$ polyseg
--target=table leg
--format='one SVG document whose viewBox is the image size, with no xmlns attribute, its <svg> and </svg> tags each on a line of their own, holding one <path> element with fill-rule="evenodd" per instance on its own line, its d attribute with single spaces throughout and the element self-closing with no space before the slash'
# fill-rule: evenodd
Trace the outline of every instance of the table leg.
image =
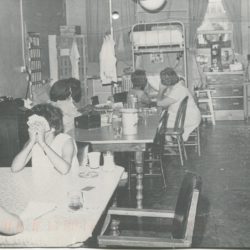
<svg viewBox="0 0 250 250">
<path fill-rule="evenodd" d="M 119 228 L 120 220 L 118 219 L 112 218 L 110 227 L 111 231 L 111 235 L 114 236 L 119 236 L 120 234 Z M 116 189 L 114 196 L 114 200 L 112 206 L 113 207 L 117 207 L 117 191 Z"/>
<path fill-rule="evenodd" d="M 136 193 L 137 207 L 138 209 L 142 209 L 143 208 L 142 204 L 143 196 L 143 152 L 138 151 L 136 152 L 135 153 L 135 161 L 136 177 L 136 181 L 137 181 L 136 185 L 137 195 Z"/>
<path fill-rule="evenodd" d="M 153 156 L 152 152 L 149 152 L 148 161 L 149 159 L 149 174 L 151 174 L 152 176 L 153 172 L 153 161 L 152 163 Z"/>
</svg>

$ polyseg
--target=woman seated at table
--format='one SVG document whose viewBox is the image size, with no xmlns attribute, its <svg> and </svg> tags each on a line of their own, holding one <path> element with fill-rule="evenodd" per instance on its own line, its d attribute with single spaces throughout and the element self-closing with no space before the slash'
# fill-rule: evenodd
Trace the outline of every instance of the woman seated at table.
<svg viewBox="0 0 250 250">
<path fill-rule="evenodd" d="M 182 100 L 187 96 L 188 96 L 186 115 L 184 126 L 183 140 L 186 141 L 193 130 L 199 126 L 201 119 L 201 115 L 199 109 L 196 104 L 192 95 L 188 89 L 184 84 L 184 80 L 180 78 L 172 68 L 167 68 L 163 69 L 160 73 L 161 82 L 158 97 L 157 105 L 164 108 L 168 109 L 169 116 L 168 118 L 167 127 L 172 128 L 174 127 L 174 125 L 179 106 Z"/>
<path fill-rule="evenodd" d="M 22 232 L 24 228 L 23 229 L 23 224 L 20 218 L 16 215 L 9 212 L 4 208 L 0 206 L 0 234 L 7 235 L 14 235 Z"/>
<path fill-rule="evenodd" d="M 147 84 L 147 80 L 146 73 L 144 70 L 138 70 L 140 69 L 136 70 L 131 74 L 131 81 L 133 85 L 133 88 L 129 90 L 128 95 L 128 96 L 132 95 L 138 98 L 138 106 L 141 107 L 148 107 L 151 102 L 151 100 L 147 93 L 145 92 L 145 88 Z"/>
<path fill-rule="evenodd" d="M 63 133 L 63 122 L 62 118 L 63 116 L 61 110 L 51 104 L 40 104 L 32 108 L 32 114 L 29 118 L 27 123 L 28 125 L 29 139 L 22 150 L 17 155 L 13 160 L 11 168 L 13 172 L 17 172 L 23 169 L 31 158 L 32 162 L 32 176 L 35 187 L 39 195 L 45 195 L 44 198 L 52 197 L 57 199 L 60 195 L 64 196 L 66 192 L 65 188 L 73 182 L 75 177 L 78 175 L 79 165 L 77 158 L 77 148 L 75 142 L 72 137 L 65 133 Z"/>
<path fill-rule="evenodd" d="M 80 81 L 74 78 L 70 78 L 68 79 L 61 79 L 54 83 L 50 90 L 50 99 L 56 107 L 58 107 L 62 110 L 63 114 L 63 119 L 64 129 L 65 133 L 74 128 L 74 118 L 81 115 L 81 113 L 77 110 L 76 103 L 80 102 L 81 98 L 81 90 Z"/>
</svg>

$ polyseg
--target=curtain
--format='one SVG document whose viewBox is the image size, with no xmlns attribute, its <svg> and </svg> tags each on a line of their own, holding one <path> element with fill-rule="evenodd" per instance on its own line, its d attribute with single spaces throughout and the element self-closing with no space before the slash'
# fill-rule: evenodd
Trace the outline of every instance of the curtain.
<svg viewBox="0 0 250 250">
<path fill-rule="evenodd" d="M 233 45 L 235 52 L 239 53 L 240 55 L 242 52 L 242 41 L 241 22 L 241 0 L 222 0 L 223 5 L 230 21 L 233 23 Z"/>
<path fill-rule="evenodd" d="M 204 17 L 205 16 L 208 4 L 208 0 L 189 0 L 189 35 L 189 50 L 187 54 L 188 58 L 188 87 L 192 92 L 195 87 L 200 88 L 204 86 L 204 76 L 201 69 L 200 70 L 199 65 L 196 60 L 196 49 L 195 51 L 196 46 L 197 32 L 198 27 L 202 24 Z"/>
<path fill-rule="evenodd" d="M 110 17 L 109 0 L 87 0 L 86 5 L 87 32 L 88 50 L 88 58 L 89 62 L 99 62 L 99 53 L 101 49 L 102 44 L 105 33 L 110 32 Z M 116 43 L 116 54 L 118 54 L 119 60 L 127 59 L 131 57 L 131 45 L 129 35 L 132 26 L 135 22 L 135 17 L 136 3 L 131 0 L 112 0 L 112 11 L 119 11 L 119 19 L 111 21 L 113 22 L 114 39 Z"/>
<path fill-rule="evenodd" d="M 98 62 L 99 60 L 99 53 L 101 49 L 103 38 L 106 32 L 110 32 L 110 27 L 109 6 L 109 0 L 87 0 L 86 3 L 86 8 L 87 32 L 88 54 L 88 58 L 89 62 Z"/>
<path fill-rule="evenodd" d="M 201 24 L 204 18 L 207 8 L 208 4 L 208 0 L 191 0 L 187 1 L 189 2 L 189 48 L 195 48 L 197 36 L 197 30 L 198 28 Z"/>
<path fill-rule="evenodd" d="M 113 20 L 114 36 L 114 37 L 116 44 L 116 51 L 117 59 L 120 61 L 127 61 L 131 60 L 132 55 L 132 51 L 130 39 L 130 33 L 132 26 L 132 25 L 136 23 L 136 4 L 134 1 L 130 0 L 113 0 L 112 2 L 112 6 L 113 10 L 115 10 L 119 12 L 120 16 L 120 18 L 116 20 Z"/>
</svg>

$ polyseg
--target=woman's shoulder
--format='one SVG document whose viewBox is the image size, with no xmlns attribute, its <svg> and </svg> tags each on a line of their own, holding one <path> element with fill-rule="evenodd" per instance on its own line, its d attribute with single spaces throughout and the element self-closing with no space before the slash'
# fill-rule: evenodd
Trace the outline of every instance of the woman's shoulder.
<svg viewBox="0 0 250 250">
<path fill-rule="evenodd" d="M 54 140 L 57 144 L 58 143 L 64 144 L 65 142 L 66 141 L 70 139 L 73 141 L 73 139 L 69 134 L 65 133 L 60 133 L 57 135 L 56 136 Z"/>
</svg>

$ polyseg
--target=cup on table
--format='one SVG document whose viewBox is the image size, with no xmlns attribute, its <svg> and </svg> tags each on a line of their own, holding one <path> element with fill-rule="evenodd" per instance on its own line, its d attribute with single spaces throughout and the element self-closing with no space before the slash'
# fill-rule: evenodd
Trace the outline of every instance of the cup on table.
<svg viewBox="0 0 250 250">
<path fill-rule="evenodd" d="M 89 167 L 92 169 L 96 169 L 100 167 L 100 159 L 101 153 L 99 152 L 89 152 L 88 155 Z"/>
<path fill-rule="evenodd" d="M 70 190 L 68 193 L 68 206 L 71 211 L 76 211 L 80 210 L 83 206 L 83 196 L 81 191 L 79 190 Z"/>
<path fill-rule="evenodd" d="M 117 119 L 113 119 L 112 122 L 112 126 L 114 138 L 121 137 L 122 133 L 122 131 L 121 122 Z"/>
<path fill-rule="evenodd" d="M 110 171 L 114 170 L 115 166 L 114 158 L 113 154 L 109 151 L 104 154 L 104 159 L 103 170 L 106 171 Z"/>
</svg>

